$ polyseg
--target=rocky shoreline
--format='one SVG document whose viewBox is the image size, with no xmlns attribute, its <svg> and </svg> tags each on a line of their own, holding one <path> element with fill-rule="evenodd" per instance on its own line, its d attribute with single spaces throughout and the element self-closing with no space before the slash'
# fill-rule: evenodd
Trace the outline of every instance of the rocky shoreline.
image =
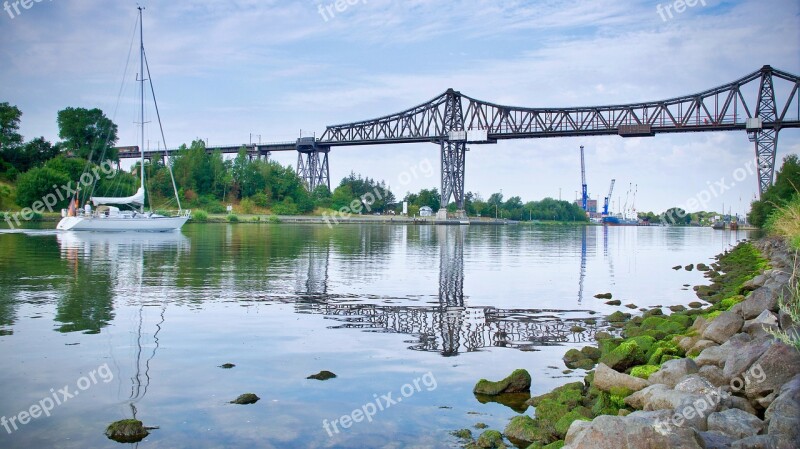
<svg viewBox="0 0 800 449">
<path fill-rule="evenodd" d="M 706 449 L 738 448 L 791 449 L 800 447 L 800 350 L 773 337 L 775 331 L 800 335 L 800 326 L 780 305 L 780 299 L 798 295 L 792 275 L 800 272 L 800 261 L 781 239 L 765 239 L 752 243 L 744 243 L 718 257 L 706 273 L 712 285 L 695 287 L 698 297 L 711 305 L 691 304 L 694 308 L 675 307 L 672 314 L 666 316 L 660 307 L 648 310 L 638 317 L 618 311 L 606 318 L 607 331 L 596 333 L 597 345 L 568 351 L 563 359 L 569 368 L 592 369 L 583 381 L 565 385 L 528 401 L 535 409 L 533 416 L 525 414 L 514 417 L 502 432 L 487 429 L 475 441 L 466 429 L 455 433 L 468 449 L 507 448 L 504 437 L 517 447 L 531 449 L 665 449 L 669 448 Z M 530 391 L 530 377 L 526 370 L 518 370 L 499 382 L 479 381 L 475 393 L 496 395 L 501 403 L 503 395 Z"/>
</svg>

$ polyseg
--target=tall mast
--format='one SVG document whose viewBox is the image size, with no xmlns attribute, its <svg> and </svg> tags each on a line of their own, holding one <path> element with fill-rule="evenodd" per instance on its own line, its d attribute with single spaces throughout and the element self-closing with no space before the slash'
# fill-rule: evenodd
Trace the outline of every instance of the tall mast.
<svg viewBox="0 0 800 449">
<path fill-rule="evenodd" d="M 144 125 L 144 57 L 143 34 L 143 16 L 142 12 L 144 8 L 140 6 L 137 8 L 139 11 L 140 33 L 140 116 L 141 128 L 140 171 L 140 185 L 141 189 L 144 189 L 144 141 L 145 136 Z M 144 203 L 141 206 L 141 212 L 144 213 Z"/>
</svg>

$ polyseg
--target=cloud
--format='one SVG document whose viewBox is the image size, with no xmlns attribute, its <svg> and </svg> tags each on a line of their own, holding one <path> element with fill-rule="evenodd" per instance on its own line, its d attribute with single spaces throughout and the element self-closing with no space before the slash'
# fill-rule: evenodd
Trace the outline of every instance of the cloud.
<svg viewBox="0 0 800 449">
<path fill-rule="evenodd" d="M 250 132 L 262 135 L 263 141 L 292 140 L 302 132 L 321 134 L 325 126 L 382 116 L 419 104 L 452 87 L 472 97 L 496 103 L 534 107 L 609 104 L 656 100 L 693 93 L 731 81 L 766 64 L 794 73 L 800 73 L 800 6 L 792 0 L 775 1 L 768 7 L 757 1 L 708 1 L 662 22 L 654 2 L 506 1 L 371 0 L 350 6 L 326 22 L 317 11 L 329 1 L 193 1 L 151 3 L 145 13 L 145 38 L 168 139 L 176 145 L 202 136 L 212 143 L 247 142 Z M 612 137 L 521 140 L 474 147 L 467 159 L 467 189 L 488 194 L 499 189 L 527 200 L 575 189 L 579 181 L 577 146 L 587 145 L 592 193 L 604 194 L 610 179 L 641 184 L 641 206 L 658 211 L 672 205 L 676 197 L 689 197 L 710 179 L 729 174 L 740 160 L 754 153 L 744 133 L 704 133 L 629 140 Z M 0 76 L 6 99 L 24 110 L 22 130 L 26 136 L 43 135 L 56 141 L 55 114 L 66 106 L 100 107 L 108 112 L 114 105 L 137 13 L 131 4 L 94 1 L 40 4 L 13 20 L 0 20 Z M 397 154 L 438 159 L 435 144 L 335 149 L 330 158 L 334 182 L 353 170 L 388 180 L 396 179 Z M 128 139 L 136 135 L 129 110 L 135 102 L 125 100 L 119 114 L 120 135 Z M 780 156 L 800 149 L 796 130 L 781 131 Z M 730 193 L 749 198 L 756 189 L 755 180 Z M 282 162 L 295 163 L 295 154 L 276 155 Z M 136 64 L 130 63 L 128 80 L 135 80 Z M 438 184 L 423 180 L 408 189 Z"/>
</svg>

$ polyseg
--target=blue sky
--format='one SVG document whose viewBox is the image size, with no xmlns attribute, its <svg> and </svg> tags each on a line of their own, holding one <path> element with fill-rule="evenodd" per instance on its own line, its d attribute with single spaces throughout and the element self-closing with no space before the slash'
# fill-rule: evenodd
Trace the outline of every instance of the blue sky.
<svg viewBox="0 0 800 449">
<path fill-rule="evenodd" d="M 696 5 L 663 20 L 657 9 L 674 3 L 665 1 L 614 1 L 352 0 L 342 12 L 320 14 L 332 1 L 277 1 L 235 0 L 141 1 L 145 10 L 145 40 L 169 147 L 203 137 L 213 144 L 246 143 L 252 133 L 267 141 L 285 141 L 324 131 L 325 126 L 386 115 L 423 102 L 452 87 L 472 97 L 496 103 L 534 107 L 596 105 L 658 100 L 697 92 L 729 82 L 768 64 L 794 74 L 800 73 L 800 5 L 796 0 L 752 1 L 697 1 Z M 745 166 L 754 151 L 744 132 L 669 135 L 632 139 L 605 137 L 518 140 L 472 147 L 467 157 L 466 189 L 486 197 L 497 191 L 531 200 L 551 196 L 572 199 L 580 188 L 579 145 L 585 145 L 590 196 L 605 196 L 611 177 L 617 180 L 614 202 L 635 184 L 637 209 L 660 211 L 674 205 L 683 205 L 723 177 L 730 181 L 736 169 Z M 44 0 L 17 14 L 0 11 L 0 100 L 15 104 L 24 112 L 21 130 L 27 140 L 41 135 L 57 141 L 56 112 L 66 107 L 101 107 L 120 127 L 120 145 L 136 144 L 134 67 L 130 68 L 121 106 L 114 112 L 137 12 L 133 1 Z M 439 184 L 438 147 L 429 143 L 333 149 L 330 160 L 333 185 L 351 171 L 386 180 L 398 195 Z M 706 209 L 744 210 L 758 188 L 753 176 L 714 198 Z M 778 157 L 800 152 L 800 130 L 781 131 Z M 427 159 L 436 169 L 431 176 L 406 176 Z M 277 154 L 279 162 L 296 164 L 296 154 Z M 153 142 L 159 141 L 154 128 L 147 131 Z"/>
</svg>

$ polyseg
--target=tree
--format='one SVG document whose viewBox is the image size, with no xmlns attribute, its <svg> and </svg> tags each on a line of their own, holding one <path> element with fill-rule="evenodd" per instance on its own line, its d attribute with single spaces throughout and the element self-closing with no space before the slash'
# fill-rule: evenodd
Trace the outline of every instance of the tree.
<svg viewBox="0 0 800 449">
<path fill-rule="evenodd" d="M 41 166 L 49 160 L 57 156 L 59 152 L 58 146 L 54 146 L 43 137 L 39 137 L 19 146 L 7 147 L 2 157 L 19 172 L 26 172 L 31 168 L 37 166 Z"/>
<path fill-rule="evenodd" d="M 692 218 L 691 214 L 687 212 L 683 209 L 678 207 L 673 207 L 664 212 L 661 216 L 660 219 L 661 222 L 666 224 L 681 225 L 687 225 L 691 223 Z"/>
<path fill-rule="evenodd" d="M 82 108 L 75 108 L 69 107 L 58 112 L 57 120 L 59 128 L 59 137 L 64 140 L 63 145 L 65 150 L 71 151 L 76 156 L 98 164 L 104 160 L 118 161 L 117 152 L 113 148 L 117 141 L 117 125 L 107 118 L 101 110 L 96 108 L 89 110 Z"/>
<path fill-rule="evenodd" d="M 8 147 L 12 148 L 21 144 L 23 139 L 18 133 L 20 121 L 22 113 L 16 106 L 12 106 L 7 101 L 0 104 L 0 153 L 4 153 Z"/>
<path fill-rule="evenodd" d="M 775 183 L 765 191 L 760 200 L 754 201 L 751 205 L 751 211 L 748 216 L 750 223 L 761 228 L 766 223 L 769 216 L 779 207 L 786 204 L 797 194 L 800 189 L 800 160 L 797 155 L 793 154 L 785 157 L 782 165 L 776 176 Z"/>
<path fill-rule="evenodd" d="M 18 132 L 20 120 L 22 113 L 16 106 L 13 106 L 6 102 L 0 103 L 0 171 L 4 172 L 6 177 L 13 179 L 19 171 L 7 162 L 9 159 L 9 155 L 13 154 L 22 142 L 22 137 Z"/>
<path fill-rule="evenodd" d="M 233 182 L 237 185 L 240 198 L 248 198 L 260 191 L 264 190 L 266 186 L 266 182 L 263 175 L 258 166 L 261 161 L 250 161 L 246 149 L 242 148 L 234 160 L 232 167 L 232 176 Z M 212 171 L 212 185 L 214 178 Z M 209 171 L 212 165 L 208 164 Z"/>
<path fill-rule="evenodd" d="M 27 172 L 20 175 L 17 181 L 17 204 L 27 207 L 31 207 L 35 202 L 40 201 L 48 194 L 54 194 L 54 184 L 57 188 L 70 182 L 69 177 L 65 174 L 48 167 L 38 167 L 32 169 Z M 56 203 L 59 209 L 66 206 L 70 198 L 66 198 Z"/>
</svg>

